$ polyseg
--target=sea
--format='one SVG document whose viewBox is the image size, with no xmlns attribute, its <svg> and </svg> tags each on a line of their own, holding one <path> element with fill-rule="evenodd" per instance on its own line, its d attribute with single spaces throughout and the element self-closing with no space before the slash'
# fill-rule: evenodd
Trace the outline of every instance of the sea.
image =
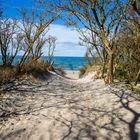
<svg viewBox="0 0 140 140">
<path fill-rule="evenodd" d="M 81 69 L 81 68 L 87 64 L 87 62 L 85 58 L 83 57 L 68 57 L 60 56 L 62 57 L 58 56 L 54 56 L 53 58 L 54 66 L 56 67 L 60 67 L 66 70 L 73 70 L 77 71 Z M 20 56 L 17 56 L 14 62 L 14 64 L 16 64 L 20 58 Z M 47 56 L 43 56 L 43 58 L 42 56 L 43 60 L 47 60 Z M 0 55 L 0 64 L 2 64 L 2 59 Z"/>
</svg>

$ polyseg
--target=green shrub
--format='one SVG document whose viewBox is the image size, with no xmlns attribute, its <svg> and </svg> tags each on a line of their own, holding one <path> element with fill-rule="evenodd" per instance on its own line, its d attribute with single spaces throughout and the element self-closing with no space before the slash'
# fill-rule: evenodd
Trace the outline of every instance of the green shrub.
<svg viewBox="0 0 140 140">
<path fill-rule="evenodd" d="M 114 72 L 114 76 L 116 79 L 121 81 L 124 80 L 128 77 L 127 74 L 127 73 L 122 67 L 118 66 L 119 67 L 116 67 Z"/>
</svg>

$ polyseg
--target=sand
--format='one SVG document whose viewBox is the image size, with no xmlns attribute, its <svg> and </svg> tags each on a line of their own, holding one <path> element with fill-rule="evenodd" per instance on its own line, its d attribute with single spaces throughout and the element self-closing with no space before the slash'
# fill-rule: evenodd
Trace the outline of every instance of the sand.
<svg viewBox="0 0 140 140">
<path fill-rule="evenodd" d="M 74 80 L 78 80 L 79 78 L 79 71 L 77 71 L 67 70 L 66 73 L 66 77 L 67 77 Z"/>
<path fill-rule="evenodd" d="M 0 140 L 140 140 L 140 101 L 135 97 L 131 91 L 127 90 L 124 84 L 116 83 L 115 85 L 109 86 L 105 85 L 102 79 L 92 81 L 94 74 L 89 74 L 87 78 L 78 79 L 78 76 L 76 72 L 69 72 L 67 75 L 68 78 L 61 77 L 53 73 L 45 80 L 38 80 L 34 81 L 26 80 L 18 81 L 16 80 L 2 87 L 7 92 L 1 97 L 0 106 Z"/>
</svg>

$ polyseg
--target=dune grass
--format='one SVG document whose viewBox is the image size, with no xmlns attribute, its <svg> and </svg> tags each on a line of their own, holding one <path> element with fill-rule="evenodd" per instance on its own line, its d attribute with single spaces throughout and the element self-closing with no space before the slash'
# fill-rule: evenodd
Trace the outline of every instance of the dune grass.
<svg viewBox="0 0 140 140">
<path fill-rule="evenodd" d="M 12 80 L 10 79 L 14 79 L 16 75 L 16 69 L 12 67 L 0 67 L 0 83 L 2 83 Z"/>
<path fill-rule="evenodd" d="M 20 77 L 26 75 L 35 75 L 35 73 L 43 73 L 47 74 L 48 70 L 52 70 L 54 68 L 51 66 L 46 62 L 42 60 L 40 61 L 31 62 L 31 61 L 24 63 L 23 67 L 22 65 L 20 72 L 18 69 L 19 69 L 18 66 L 9 67 L 5 67 L 1 66 L 0 69 L 0 82 L 1 84 L 9 81 L 15 78 Z"/>
<path fill-rule="evenodd" d="M 102 68 L 101 66 L 97 64 L 92 64 L 94 65 L 87 65 L 81 68 L 79 74 L 79 76 L 80 78 L 86 75 L 91 72 L 96 72 L 96 77 L 98 78 L 96 79 L 101 78 Z"/>
</svg>

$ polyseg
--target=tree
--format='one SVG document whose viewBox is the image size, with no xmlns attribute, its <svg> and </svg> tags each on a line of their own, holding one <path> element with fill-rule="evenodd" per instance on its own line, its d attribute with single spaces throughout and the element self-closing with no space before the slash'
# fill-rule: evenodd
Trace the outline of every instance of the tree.
<svg viewBox="0 0 140 140">
<path fill-rule="evenodd" d="M 54 54 L 54 50 L 56 45 L 56 37 L 50 36 L 47 38 L 48 48 L 48 62 L 47 60 L 48 64 L 52 65 L 53 63 L 52 59 Z"/>
<path fill-rule="evenodd" d="M 99 39 L 96 34 L 95 34 L 91 31 L 85 29 L 85 30 L 79 28 L 78 30 L 80 37 L 79 36 L 80 41 L 80 45 L 86 46 L 87 48 L 87 52 L 90 56 L 94 58 L 95 56 L 99 58 L 101 62 L 103 62 L 102 47 L 102 45 L 100 41 L 99 40 Z"/>
<path fill-rule="evenodd" d="M 47 38 L 45 38 L 45 36 L 48 30 L 49 25 L 57 18 L 59 17 L 59 14 L 49 14 L 47 11 L 43 12 L 38 11 L 33 9 L 31 13 L 29 14 L 27 14 L 27 12 L 24 8 L 21 13 L 22 15 L 22 20 L 21 25 L 23 26 L 19 26 L 20 29 L 22 33 L 23 38 L 23 46 L 24 54 L 22 56 L 18 65 L 20 66 L 18 67 L 22 67 L 22 66 L 26 60 L 30 59 L 30 61 L 35 61 L 41 57 L 43 53 L 42 54 L 42 49 L 45 44 L 47 40 Z M 46 17 L 47 16 L 49 17 Z"/>
<path fill-rule="evenodd" d="M 15 58 L 20 49 L 21 45 L 22 37 L 21 39 L 20 35 L 17 30 L 17 21 L 10 19 L 4 19 L 0 21 L 0 49 L 2 57 L 3 66 L 10 66 L 12 65 Z"/>
<path fill-rule="evenodd" d="M 107 62 L 108 68 L 106 82 L 110 84 L 111 83 L 113 82 L 113 77 L 114 55 L 115 49 L 114 45 L 114 41 L 122 20 L 123 18 L 124 12 L 126 9 L 126 2 L 115 0 L 114 1 L 110 0 L 70 0 L 66 1 L 60 1 L 56 3 L 55 4 L 51 3 L 55 7 L 64 11 L 64 15 L 65 19 L 70 21 L 70 25 L 75 25 L 76 22 L 81 28 L 85 28 L 93 33 L 98 37 L 100 42 L 102 43 L 102 47 L 103 47 L 107 55 Z M 46 0 L 37 0 L 43 5 L 45 5 Z M 69 13 L 67 17 L 66 13 Z"/>
<path fill-rule="evenodd" d="M 106 56 L 106 52 L 101 41 L 100 41 L 99 37 L 90 30 L 85 29 L 85 30 L 78 28 L 78 31 L 80 35 L 80 42 L 81 40 L 80 44 L 87 47 L 87 51 L 85 55 L 86 59 L 87 59 L 89 64 L 92 65 L 96 63 L 97 61 L 97 63 L 101 63 L 102 65 L 102 78 L 104 78 L 105 69 L 106 59 L 107 59 Z"/>
<path fill-rule="evenodd" d="M 114 71 L 120 71 L 119 73 L 125 78 L 129 79 L 129 82 L 135 82 L 135 86 L 136 85 L 139 79 L 140 73 L 140 16 L 134 13 L 129 13 L 125 21 L 120 29 L 119 34 L 118 32 L 117 37 L 115 43 L 117 47 L 116 58 L 116 70 Z"/>
<path fill-rule="evenodd" d="M 132 7 L 135 12 L 140 16 L 140 0 L 131 0 Z"/>
<path fill-rule="evenodd" d="M 103 45 L 104 48 L 108 56 L 107 62 L 108 60 L 108 66 L 107 77 L 106 82 L 110 84 L 113 82 L 113 71 L 114 55 L 115 49 L 114 45 L 114 41 L 116 37 L 116 35 L 120 26 L 120 24 L 123 18 L 124 10 L 125 10 L 124 3 L 122 3 L 116 0 L 113 1 L 111 0 L 69 0 L 69 3 L 64 3 L 61 6 L 63 9 L 69 11 L 72 16 L 73 16 L 75 21 L 78 20 L 83 26 L 85 28 L 94 33 L 99 39 Z"/>
</svg>

